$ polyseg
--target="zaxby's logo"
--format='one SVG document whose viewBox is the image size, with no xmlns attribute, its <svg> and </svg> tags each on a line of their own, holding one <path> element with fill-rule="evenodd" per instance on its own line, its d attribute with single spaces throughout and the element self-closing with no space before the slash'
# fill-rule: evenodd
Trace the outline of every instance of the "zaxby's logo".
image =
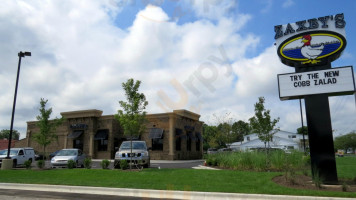
<svg viewBox="0 0 356 200">
<path fill-rule="evenodd" d="M 284 64 L 295 67 L 300 67 L 318 65 L 333 61 L 337 59 L 346 46 L 345 32 L 344 29 L 346 22 L 344 21 L 343 14 L 337 14 L 339 15 L 322 17 L 317 19 L 309 19 L 307 24 L 306 20 L 298 22 L 294 24 L 288 24 L 284 26 L 280 25 L 275 27 L 277 51 L 278 54 Z M 285 27 L 285 30 L 282 28 Z M 309 26 L 305 26 L 309 24 Z"/>
</svg>

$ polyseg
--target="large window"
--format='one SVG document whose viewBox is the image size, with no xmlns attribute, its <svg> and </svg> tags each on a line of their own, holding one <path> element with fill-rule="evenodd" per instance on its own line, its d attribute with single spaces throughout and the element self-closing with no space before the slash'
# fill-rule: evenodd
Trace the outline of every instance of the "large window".
<svg viewBox="0 0 356 200">
<path fill-rule="evenodd" d="M 77 148 L 78 149 L 83 150 L 83 145 L 84 147 L 83 143 L 83 139 L 82 141 L 81 137 L 78 138 L 73 140 L 73 148 Z"/>
<path fill-rule="evenodd" d="M 161 150 L 162 152 L 163 148 L 163 139 L 161 138 L 154 138 L 156 139 L 152 139 L 152 150 Z"/>
<path fill-rule="evenodd" d="M 181 151 L 181 142 L 182 134 L 183 134 L 181 129 L 176 129 L 175 137 L 176 141 L 176 151 Z"/>
<path fill-rule="evenodd" d="M 160 128 L 151 128 L 149 131 L 149 137 L 152 141 L 152 150 L 157 150 L 162 151 L 163 149 L 163 136 L 164 130 Z"/>
<path fill-rule="evenodd" d="M 108 135 L 109 131 L 108 129 L 104 129 L 102 130 L 98 130 L 96 134 L 95 135 L 94 140 L 97 141 L 97 150 L 100 151 L 107 151 L 108 147 Z"/>
<path fill-rule="evenodd" d="M 108 140 L 106 139 L 100 139 L 102 140 L 98 140 L 98 151 L 107 151 L 108 147 Z"/>
<path fill-rule="evenodd" d="M 187 140 L 187 151 L 191 151 L 191 138 L 189 137 L 188 136 L 186 142 Z"/>
<path fill-rule="evenodd" d="M 196 150 L 197 152 L 200 151 L 200 147 L 202 139 L 202 137 L 200 133 L 198 132 L 195 133 L 196 137 Z"/>
</svg>

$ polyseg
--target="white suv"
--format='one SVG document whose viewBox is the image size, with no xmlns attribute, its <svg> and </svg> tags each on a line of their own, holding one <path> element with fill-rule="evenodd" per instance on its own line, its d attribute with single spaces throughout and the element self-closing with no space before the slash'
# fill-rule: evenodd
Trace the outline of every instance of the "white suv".
<svg viewBox="0 0 356 200">
<path fill-rule="evenodd" d="M 13 167 L 15 167 L 18 165 L 22 165 L 28 160 L 32 162 L 35 160 L 35 153 L 33 148 L 26 147 L 24 148 L 12 148 L 10 149 L 10 153 L 9 155 L 10 157 L 13 161 Z M 0 166 L 2 163 L 2 159 L 6 158 L 7 156 L 8 149 L 3 149 L 5 150 L 0 150 Z"/>
</svg>

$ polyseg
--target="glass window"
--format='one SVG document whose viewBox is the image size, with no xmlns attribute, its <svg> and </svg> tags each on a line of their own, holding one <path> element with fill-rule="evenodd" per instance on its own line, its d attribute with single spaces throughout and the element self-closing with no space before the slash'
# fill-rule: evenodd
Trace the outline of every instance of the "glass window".
<svg viewBox="0 0 356 200">
<path fill-rule="evenodd" d="M 107 151 L 108 147 L 108 140 L 106 139 L 99 139 L 101 140 L 97 140 L 98 144 L 98 151 Z"/>
<path fill-rule="evenodd" d="M 200 151 L 200 141 L 199 138 L 196 142 L 196 151 Z"/>
<path fill-rule="evenodd" d="M 176 133 L 175 136 L 176 134 L 175 140 L 176 138 L 176 151 L 181 151 L 181 144 L 182 130 L 180 129 L 176 129 Z"/>
<path fill-rule="evenodd" d="M 163 139 L 159 138 L 154 138 L 156 139 L 152 139 L 152 150 L 161 150 L 162 152 L 163 148 Z"/>
<path fill-rule="evenodd" d="M 191 151 L 191 139 L 188 135 L 187 140 L 187 151 Z"/>
<path fill-rule="evenodd" d="M 83 147 L 83 141 L 80 139 L 77 139 L 73 140 L 73 148 L 81 149 L 82 151 Z"/>
</svg>

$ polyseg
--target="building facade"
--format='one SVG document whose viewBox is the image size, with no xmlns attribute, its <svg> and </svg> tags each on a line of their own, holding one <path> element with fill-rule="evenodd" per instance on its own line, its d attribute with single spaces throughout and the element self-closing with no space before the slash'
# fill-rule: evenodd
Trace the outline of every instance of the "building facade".
<svg viewBox="0 0 356 200">
<path fill-rule="evenodd" d="M 53 141 L 50 145 L 46 147 L 46 153 L 50 153 L 65 148 L 75 148 L 82 149 L 84 153 L 94 159 L 113 159 L 116 151 L 122 142 L 131 138 L 125 135 L 119 123 L 113 115 L 102 115 L 102 111 L 98 110 L 82 110 L 80 111 L 62 112 L 61 114 L 65 119 L 63 123 L 56 129 L 56 134 L 59 139 Z M 203 122 L 199 121 L 200 115 L 186 110 L 175 110 L 172 112 L 146 115 L 147 121 L 145 133 L 135 139 L 146 141 L 148 147 L 150 147 L 150 155 L 152 160 L 173 160 L 196 159 L 201 159 L 203 154 L 203 149 L 202 128 Z M 27 123 L 27 130 L 26 137 L 16 143 L 15 147 L 32 147 L 39 152 L 44 152 L 43 147 L 33 140 L 32 136 L 39 131 L 35 121 L 31 121 Z"/>
<path fill-rule="evenodd" d="M 304 151 L 304 146 L 303 135 L 298 134 L 285 131 L 277 131 L 273 136 L 272 141 L 267 144 L 264 143 L 264 142 L 259 139 L 257 134 L 252 134 L 244 136 L 244 137 L 243 141 L 239 142 L 232 143 L 229 148 L 231 148 L 242 151 L 247 151 L 251 149 L 261 148 L 265 148 L 265 145 L 269 148 L 276 148 L 281 149 L 285 151 L 289 151 L 293 150 Z M 308 147 L 308 137 L 306 134 L 304 137 L 306 147 Z"/>
</svg>

